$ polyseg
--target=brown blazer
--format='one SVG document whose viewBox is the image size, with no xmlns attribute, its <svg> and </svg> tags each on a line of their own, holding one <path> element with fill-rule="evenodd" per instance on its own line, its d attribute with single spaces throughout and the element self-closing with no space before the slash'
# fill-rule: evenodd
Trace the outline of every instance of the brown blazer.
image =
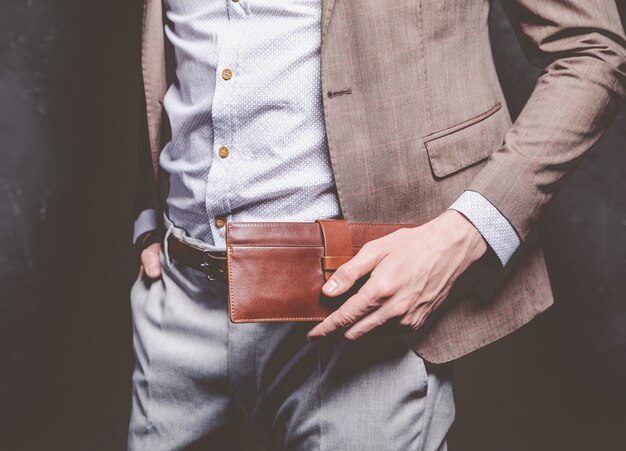
<svg viewBox="0 0 626 451">
<path fill-rule="evenodd" d="M 517 121 L 512 125 L 494 67 L 488 32 L 489 0 L 402 0 L 394 2 L 354 0 L 323 0 L 321 64 L 323 105 L 331 160 L 343 216 L 352 221 L 424 223 L 441 213 L 467 188 L 479 192 L 504 214 L 524 241 L 525 253 L 507 268 L 511 274 L 503 288 L 488 301 L 479 301 L 470 295 L 443 310 L 427 334 L 407 336 L 416 352 L 431 362 L 445 362 L 467 354 L 516 330 L 551 305 L 553 301 L 541 247 L 527 238 L 540 213 L 584 153 L 598 140 L 626 96 L 626 42 L 614 0 L 502 0 L 528 58 L 544 70 L 532 95 Z M 167 85 L 161 0 L 144 0 L 142 67 L 149 138 L 154 173 L 158 177 L 158 155 L 161 149 L 162 101 Z M 143 189 L 153 190 L 154 176 L 146 169 L 147 179 L 140 182 Z"/>
</svg>

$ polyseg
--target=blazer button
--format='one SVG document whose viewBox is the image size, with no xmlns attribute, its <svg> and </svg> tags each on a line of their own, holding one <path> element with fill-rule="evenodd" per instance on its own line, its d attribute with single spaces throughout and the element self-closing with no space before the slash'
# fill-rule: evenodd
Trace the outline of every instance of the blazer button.
<svg viewBox="0 0 626 451">
<path fill-rule="evenodd" d="M 222 72 L 222 78 L 225 80 L 229 80 L 232 78 L 233 74 L 232 70 L 228 69 L 224 69 Z"/>
<path fill-rule="evenodd" d="M 226 222 L 226 218 L 223 216 L 217 216 L 215 219 L 215 226 L 219 228 L 221 228 L 225 226 Z"/>
</svg>

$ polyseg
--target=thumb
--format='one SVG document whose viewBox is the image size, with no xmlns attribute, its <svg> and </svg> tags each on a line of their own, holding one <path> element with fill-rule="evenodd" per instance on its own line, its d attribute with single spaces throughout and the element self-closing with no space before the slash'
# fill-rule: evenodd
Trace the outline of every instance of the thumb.
<svg viewBox="0 0 626 451">
<path fill-rule="evenodd" d="M 141 262 L 144 268 L 146 273 L 150 278 L 155 279 L 161 276 L 160 253 L 160 243 L 154 243 L 144 249 L 141 254 Z"/>
<path fill-rule="evenodd" d="M 337 296 L 343 294 L 351 288 L 357 280 L 371 272 L 376 265 L 379 259 L 379 253 L 366 245 L 351 259 L 339 267 L 325 284 L 322 288 L 323 293 L 328 296 Z"/>
</svg>

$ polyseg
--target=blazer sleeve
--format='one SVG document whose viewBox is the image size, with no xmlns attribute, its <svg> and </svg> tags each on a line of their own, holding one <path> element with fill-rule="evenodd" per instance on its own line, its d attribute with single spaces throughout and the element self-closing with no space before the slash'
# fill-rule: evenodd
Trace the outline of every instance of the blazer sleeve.
<svg viewBox="0 0 626 451">
<path fill-rule="evenodd" d="M 496 151 L 471 183 L 468 189 L 480 193 L 500 211 L 514 227 L 522 240 L 526 238 L 542 209 L 557 191 L 588 149 L 598 141 L 618 111 L 626 95 L 626 38 L 614 0 L 501 0 L 526 55 L 531 62 L 543 69 L 531 96 L 517 120 L 505 135 L 504 145 Z"/>
</svg>

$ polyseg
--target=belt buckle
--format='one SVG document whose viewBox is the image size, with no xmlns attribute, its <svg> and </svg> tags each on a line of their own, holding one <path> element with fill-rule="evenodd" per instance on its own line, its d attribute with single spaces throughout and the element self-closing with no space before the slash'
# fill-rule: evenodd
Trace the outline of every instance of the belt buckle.
<svg viewBox="0 0 626 451">
<path fill-rule="evenodd" d="M 203 261 L 200 265 L 203 269 L 207 278 L 212 281 L 218 280 L 218 275 L 215 270 L 219 271 L 216 260 L 209 252 L 203 252 Z"/>
</svg>

